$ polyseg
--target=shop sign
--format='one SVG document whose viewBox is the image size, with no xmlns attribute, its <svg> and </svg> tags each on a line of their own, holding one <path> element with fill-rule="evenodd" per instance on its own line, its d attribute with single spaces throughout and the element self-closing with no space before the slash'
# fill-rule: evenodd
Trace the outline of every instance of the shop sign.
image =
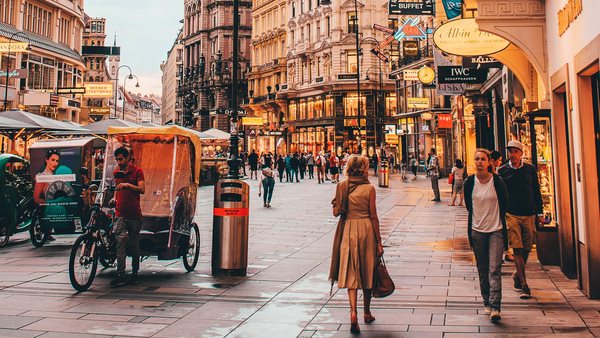
<svg viewBox="0 0 600 338">
<path fill-rule="evenodd" d="M 11 54 L 13 52 L 23 52 L 27 51 L 29 47 L 29 43 L 25 42 L 1 42 L 0 45 L 0 52 L 3 53 L 8 53 L 10 49 Z"/>
<path fill-rule="evenodd" d="M 419 77 L 418 76 L 419 70 L 417 69 L 409 69 L 403 71 L 403 80 L 406 81 L 419 81 Z"/>
<path fill-rule="evenodd" d="M 113 84 L 110 82 L 95 82 L 93 83 L 84 83 L 85 92 L 84 97 L 89 98 L 111 98 L 114 94 Z"/>
<path fill-rule="evenodd" d="M 483 83 L 487 80 L 488 70 L 486 69 L 480 69 L 464 68 L 461 66 L 438 66 L 438 84 L 456 83 L 479 84 Z"/>
<path fill-rule="evenodd" d="M 407 108 L 429 108 L 430 106 L 430 100 L 429 98 L 409 97 L 407 99 Z"/>
<path fill-rule="evenodd" d="M 108 107 L 98 107 L 94 108 L 90 108 L 89 110 L 90 114 L 106 114 L 110 113 L 110 108 Z"/>
<path fill-rule="evenodd" d="M 404 57 L 411 56 L 418 56 L 419 48 L 418 41 L 410 40 L 404 40 L 402 43 L 403 51 L 403 55 Z"/>
<path fill-rule="evenodd" d="M 62 88 L 57 88 L 56 93 L 60 95 L 77 94 L 85 94 L 86 88 L 84 87 L 66 87 Z"/>
<path fill-rule="evenodd" d="M 399 41 L 401 41 L 404 39 L 417 39 L 426 40 L 427 36 L 426 32 L 419 26 L 420 22 L 420 17 L 412 17 L 414 18 L 409 18 L 405 20 L 398 30 L 394 35 L 394 38 Z"/>
<path fill-rule="evenodd" d="M 421 131 L 424 132 L 429 132 L 430 130 L 429 125 L 427 124 L 422 124 L 421 127 Z"/>
<path fill-rule="evenodd" d="M 421 117 L 421 119 L 425 121 L 432 120 L 433 118 L 433 114 L 430 112 L 425 112 L 427 113 L 422 113 L 420 117 Z"/>
<path fill-rule="evenodd" d="M 394 125 L 385 125 L 385 133 L 388 134 L 396 134 L 397 130 L 396 127 L 398 126 Z"/>
<path fill-rule="evenodd" d="M 26 79 L 28 76 L 28 70 L 26 69 L 13 69 L 15 70 L 10 70 L 7 75 L 6 70 L 0 70 L 0 78 L 6 78 L 8 74 L 8 77 L 11 78 Z"/>
<path fill-rule="evenodd" d="M 357 74 L 355 73 L 346 73 L 344 74 L 338 74 L 338 80 L 356 80 L 357 78 Z"/>
<path fill-rule="evenodd" d="M 447 18 L 450 20 L 455 18 L 461 16 L 462 12 L 462 0 L 442 0 L 442 1 Z"/>
<path fill-rule="evenodd" d="M 438 129 L 451 129 L 452 127 L 452 115 L 450 114 L 437 114 L 437 125 Z"/>
<path fill-rule="evenodd" d="M 462 66 L 465 68 L 488 69 L 493 68 L 502 68 L 502 63 L 496 59 L 492 57 L 488 56 L 468 56 L 462 58 Z"/>
<path fill-rule="evenodd" d="M 385 141 L 386 143 L 391 145 L 395 145 L 399 143 L 399 139 L 397 134 L 385 134 Z"/>
<path fill-rule="evenodd" d="M 460 95 L 464 93 L 466 89 L 466 84 L 462 83 L 457 83 L 459 84 L 437 84 L 436 88 L 438 96 L 439 95 Z"/>
<path fill-rule="evenodd" d="M 388 5 L 389 15 L 434 15 L 434 0 L 411 0 L 413 1 L 390 0 Z"/>
<path fill-rule="evenodd" d="M 436 29 L 433 36 L 433 40 L 437 48 L 450 54 L 462 56 L 473 56 L 493 54 L 503 50 L 511 43 L 504 38 L 488 32 L 480 31 L 474 18 L 468 19 L 460 19 L 447 22 Z"/>
<path fill-rule="evenodd" d="M 581 14 L 583 5 L 583 0 L 568 0 L 567 4 L 558 12 L 558 26 L 559 36 L 563 35 L 569 27 L 572 22 L 574 22 L 577 17 Z"/>
<path fill-rule="evenodd" d="M 242 125 L 246 125 L 250 126 L 255 125 L 263 125 L 263 118 L 261 117 L 243 117 L 242 120 Z"/>
</svg>

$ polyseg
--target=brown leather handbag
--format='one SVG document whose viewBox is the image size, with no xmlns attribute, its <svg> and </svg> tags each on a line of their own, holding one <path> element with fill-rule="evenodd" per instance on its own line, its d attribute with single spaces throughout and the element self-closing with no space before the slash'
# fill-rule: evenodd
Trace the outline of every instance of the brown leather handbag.
<svg viewBox="0 0 600 338">
<path fill-rule="evenodd" d="M 395 285 L 389 274 L 386 266 L 383 257 L 379 257 L 377 265 L 375 271 L 373 284 L 372 295 L 373 297 L 380 298 L 386 297 L 392 294 L 395 289 Z"/>
</svg>

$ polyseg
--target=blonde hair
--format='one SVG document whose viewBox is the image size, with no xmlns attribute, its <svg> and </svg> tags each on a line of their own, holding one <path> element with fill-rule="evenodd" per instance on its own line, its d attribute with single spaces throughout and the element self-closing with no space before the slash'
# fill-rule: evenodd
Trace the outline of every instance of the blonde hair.
<svg viewBox="0 0 600 338">
<path fill-rule="evenodd" d="M 346 167 L 346 176 L 350 176 L 359 177 L 364 176 L 367 171 L 368 173 L 369 165 L 369 159 L 364 156 L 355 155 L 351 155 L 348 160 Z"/>
<path fill-rule="evenodd" d="M 475 151 L 474 156 L 478 153 L 480 152 L 486 154 L 486 155 L 489 161 L 490 159 L 491 161 L 491 152 L 487 149 L 483 148 L 479 148 Z"/>
</svg>

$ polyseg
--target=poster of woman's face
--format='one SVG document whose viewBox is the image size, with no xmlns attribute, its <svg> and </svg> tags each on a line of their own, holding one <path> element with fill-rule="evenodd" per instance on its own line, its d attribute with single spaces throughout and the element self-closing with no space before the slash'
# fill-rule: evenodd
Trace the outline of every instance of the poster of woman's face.
<svg viewBox="0 0 600 338">
<path fill-rule="evenodd" d="M 59 151 L 55 150 L 49 150 L 46 155 L 45 158 L 45 167 L 43 173 L 47 174 L 54 175 L 57 168 L 59 164 L 60 159 L 60 155 Z"/>
</svg>

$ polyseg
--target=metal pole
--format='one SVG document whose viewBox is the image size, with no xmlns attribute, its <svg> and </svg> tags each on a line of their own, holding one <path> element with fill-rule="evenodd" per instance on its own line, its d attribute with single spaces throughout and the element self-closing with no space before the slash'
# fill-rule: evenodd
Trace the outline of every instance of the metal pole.
<svg viewBox="0 0 600 338">
<path fill-rule="evenodd" d="M 383 120 L 385 120 L 385 99 L 383 89 L 382 75 L 381 60 L 382 59 L 378 58 L 379 78 L 379 88 L 378 99 L 381 99 L 382 101 L 383 102 L 379 103 L 378 108 L 383 105 L 383 110 L 378 117 L 382 119 Z M 377 128 L 377 119 L 376 117 L 375 130 L 376 139 L 378 134 L 380 137 L 380 143 L 383 144 L 384 142 L 381 137 L 384 135 L 381 132 L 381 128 Z"/>
<path fill-rule="evenodd" d="M 239 0 L 233 0 L 233 55 L 231 95 L 231 109 L 232 107 L 230 133 L 230 159 L 228 160 L 229 170 L 228 178 L 235 179 L 239 179 L 240 160 L 238 156 L 238 147 L 239 143 L 238 130 L 238 72 L 239 66 L 238 62 L 239 52 Z"/>
<path fill-rule="evenodd" d="M 358 12 L 357 0 L 354 1 L 355 17 L 355 30 L 356 48 L 357 66 L 356 64 L 357 80 L 357 95 L 358 99 L 357 106 L 358 128 L 359 133 L 358 140 L 358 154 L 361 155 L 362 153 L 361 116 L 361 102 L 360 79 L 360 57 L 361 53 L 359 37 Z"/>
<path fill-rule="evenodd" d="M 114 118 L 117 118 L 117 95 L 118 89 L 119 73 L 120 69 L 124 67 L 128 68 L 130 72 L 130 76 L 132 76 L 132 72 L 131 68 L 127 65 L 121 65 L 121 66 L 117 68 L 115 76 L 116 76 L 115 86 L 114 91 L 113 99 L 114 107 Z"/>
<path fill-rule="evenodd" d="M 6 74 L 4 102 L 4 110 L 6 111 L 8 110 L 7 105 L 7 98 L 8 86 L 9 76 L 10 56 L 10 50 L 12 38 L 12 35 L 11 38 L 9 40 L 8 47 L 8 51 L 6 59 Z"/>
<path fill-rule="evenodd" d="M 124 80 L 123 91 L 122 95 L 123 99 L 122 119 L 125 120 L 125 105 L 126 101 L 125 94 L 126 90 L 125 88 L 128 77 L 127 76 Z"/>
</svg>

